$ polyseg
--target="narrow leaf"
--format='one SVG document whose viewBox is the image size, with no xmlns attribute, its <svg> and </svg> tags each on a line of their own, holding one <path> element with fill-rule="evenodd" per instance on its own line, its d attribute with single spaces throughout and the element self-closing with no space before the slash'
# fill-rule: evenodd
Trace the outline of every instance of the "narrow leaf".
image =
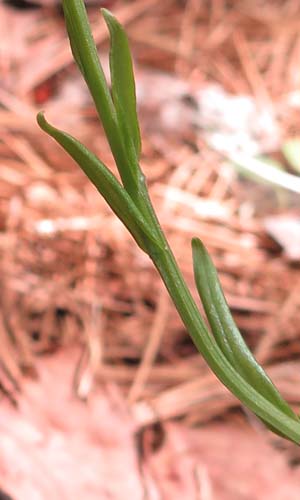
<svg viewBox="0 0 300 500">
<path fill-rule="evenodd" d="M 258 363 L 246 344 L 233 319 L 227 303 L 214 265 L 202 242 L 198 239 L 193 239 L 192 243 L 195 281 L 202 302 L 210 325 L 219 346 L 227 358 L 244 379 L 249 383 L 268 400 L 279 408 L 287 415 L 298 420 L 296 415 L 288 404 L 281 396 L 279 392 L 263 369 Z"/>
<path fill-rule="evenodd" d="M 39 113 L 37 119 L 39 126 L 59 143 L 70 155 L 78 164 L 87 176 L 93 183 L 115 213 L 124 224 L 133 236 L 141 248 L 148 254 L 147 247 L 159 246 L 156 239 L 148 227 L 141 214 L 131 199 L 128 194 L 115 177 L 103 163 L 91 152 L 77 140 L 70 135 L 50 125 L 46 120 L 43 113 Z"/>
<path fill-rule="evenodd" d="M 93 97 L 102 122 L 103 122 L 104 128 L 113 133 L 116 126 L 116 119 L 114 107 L 109 90 L 101 64 L 99 60 L 97 51 L 91 31 L 83 0 L 62 0 L 62 4 L 65 18 L 66 25 L 71 47 L 74 58 L 80 70 L 84 77 Z"/>
<path fill-rule="evenodd" d="M 111 83 L 112 87 L 112 95 L 118 118 L 119 123 L 126 138 L 126 148 L 132 148 L 132 142 L 135 149 L 136 158 L 139 159 L 141 147 L 141 142 L 139 126 L 136 107 L 136 99 L 135 84 L 132 60 L 127 36 L 122 26 L 107 9 L 101 9 L 105 21 L 109 30 L 111 39 L 110 58 Z"/>
<path fill-rule="evenodd" d="M 194 342 L 197 348 L 213 371 L 219 379 L 241 402 L 258 416 L 262 420 L 266 422 L 278 432 L 284 434 L 285 437 L 296 443 L 300 443 L 300 422 L 293 417 L 286 415 L 279 407 L 268 400 L 246 380 L 233 366 L 224 354 L 215 340 L 210 334 L 191 295 L 172 255 L 173 254 L 167 252 L 160 252 L 154 262 L 184 323 Z"/>
<path fill-rule="evenodd" d="M 127 191 L 132 194 L 137 191 L 138 182 L 136 172 L 136 166 L 128 154 L 122 134 L 117 115 L 99 58 L 89 23 L 83 0 L 62 0 L 62 4 L 64 12 L 66 25 L 73 55 L 76 62 L 88 86 L 104 129 L 119 171 L 124 186 Z"/>
</svg>

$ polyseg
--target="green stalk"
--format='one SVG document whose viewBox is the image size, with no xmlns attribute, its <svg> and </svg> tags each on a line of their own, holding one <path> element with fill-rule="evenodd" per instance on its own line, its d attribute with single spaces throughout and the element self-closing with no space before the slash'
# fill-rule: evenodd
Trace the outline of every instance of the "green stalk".
<svg viewBox="0 0 300 500">
<path fill-rule="evenodd" d="M 111 37 L 110 63 L 112 84 L 112 96 L 107 86 L 92 36 L 83 0 L 62 0 L 67 28 L 74 57 L 88 85 L 100 117 L 121 177 L 123 186 L 99 159 L 77 140 L 49 124 L 40 113 L 38 117 L 39 126 L 57 141 L 76 161 L 132 235 L 140 247 L 149 255 L 158 271 L 194 343 L 220 381 L 244 404 L 265 422 L 270 429 L 296 443 L 300 444 L 300 422 L 298 417 L 284 400 L 248 349 L 234 323 L 221 289 L 216 272 L 211 261 L 198 240 L 193 240 L 195 279 L 213 334 L 209 332 L 196 304 L 184 280 L 160 225 L 150 200 L 144 176 L 138 164 L 140 149 L 140 135 L 136 109 L 135 89 L 131 57 L 127 37 L 123 28 L 107 10 L 103 12 Z"/>
</svg>

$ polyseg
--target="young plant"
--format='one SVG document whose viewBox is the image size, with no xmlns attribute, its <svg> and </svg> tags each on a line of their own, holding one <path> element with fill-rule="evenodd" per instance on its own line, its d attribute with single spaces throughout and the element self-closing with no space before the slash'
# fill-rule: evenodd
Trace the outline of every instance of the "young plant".
<svg viewBox="0 0 300 500">
<path fill-rule="evenodd" d="M 99 60 L 83 0 L 62 0 L 68 34 L 73 55 L 89 89 L 106 135 L 121 178 L 121 183 L 99 159 L 75 138 L 49 124 L 41 112 L 37 118 L 40 127 L 57 141 L 78 164 L 127 228 L 141 249 L 148 254 L 158 271 L 195 345 L 217 377 L 240 401 L 257 415 L 271 430 L 296 443 L 300 442 L 300 420 L 280 394 L 261 366 L 257 362 L 248 348 L 235 324 L 223 294 L 214 265 L 200 240 L 196 238 L 192 240 L 195 281 L 211 330 L 209 331 L 185 282 L 151 204 L 144 175 L 139 166 L 141 143 L 136 107 L 135 86 L 131 56 L 125 31 L 108 10 L 102 8 L 102 14 L 110 32 L 110 57 L 111 91 L 108 86 Z"/>
</svg>

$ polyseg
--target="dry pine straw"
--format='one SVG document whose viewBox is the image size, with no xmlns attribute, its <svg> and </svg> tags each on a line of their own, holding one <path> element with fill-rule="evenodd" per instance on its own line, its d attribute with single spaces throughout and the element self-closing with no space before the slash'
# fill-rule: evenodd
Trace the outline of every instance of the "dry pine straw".
<svg viewBox="0 0 300 500">
<path fill-rule="evenodd" d="M 209 372 L 191 344 L 150 262 L 135 246 L 125 231 L 75 166 L 36 128 L 33 118 L 42 101 L 61 126 L 70 129 L 76 123 L 76 133 L 101 154 L 102 159 L 112 164 L 107 147 L 100 137 L 88 99 L 80 84 L 71 88 L 76 92 L 74 102 L 68 102 L 60 89 L 74 74 L 59 12 L 50 10 L 18 12 L 1 5 L 1 24 L 15 26 L 4 37 L 3 80 L 0 89 L 1 166 L 0 187 L 1 312 L 0 329 L 1 389 L 14 403 L 23 372 L 35 376 L 35 355 L 80 342 L 82 355 L 74 372 L 74 387 L 81 398 L 86 396 L 95 380 L 113 380 L 123 388 L 141 425 L 163 418 L 185 416 L 191 423 L 203 421 L 222 414 L 237 403 Z M 220 157 L 205 146 L 194 130 L 187 129 L 183 140 L 179 132 L 175 140 L 151 129 L 145 138 L 143 162 L 154 204 L 189 283 L 193 288 L 189 239 L 196 234 L 206 242 L 218 267 L 225 290 L 236 319 L 252 348 L 291 402 L 298 403 L 298 375 L 299 272 L 287 263 L 255 217 L 242 218 L 238 197 L 240 183 L 220 167 Z M 271 102 L 298 87 L 294 64 L 300 49 L 295 1 L 257 7 L 260 2 L 234 2 L 230 8 L 225 2 L 200 3 L 191 0 L 183 4 L 173 1 L 161 2 L 140 0 L 129 4 L 115 3 L 115 13 L 128 28 L 137 60 L 142 63 L 174 71 L 190 81 L 191 87 L 215 80 L 232 92 L 252 92 L 258 100 Z M 106 39 L 103 25 L 96 24 L 94 33 L 98 44 Z M 284 133 L 294 127 L 284 113 Z M 152 117 L 143 113 L 144 128 Z"/>
</svg>

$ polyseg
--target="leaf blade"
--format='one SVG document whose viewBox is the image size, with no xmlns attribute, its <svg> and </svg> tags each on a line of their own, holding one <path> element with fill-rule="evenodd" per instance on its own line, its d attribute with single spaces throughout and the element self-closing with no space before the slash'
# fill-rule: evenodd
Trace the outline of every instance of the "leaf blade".
<svg viewBox="0 0 300 500">
<path fill-rule="evenodd" d="M 107 202 L 111 208 L 124 224 L 142 249 L 148 254 L 148 246 L 159 247 L 159 243 L 152 233 L 140 212 L 130 197 L 127 192 L 105 165 L 91 152 L 82 144 L 70 135 L 54 127 L 47 122 L 42 112 L 37 115 L 37 120 L 40 127 L 60 144 L 63 148 L 78 164 L 97 189 Z"/>
<path fill-rule="evenodd" d="M 196 286 L 210 325 L 218 344 L 226 357 L 245 380 L 249 383 L 268 400 L 279 408 L 288 416 L 298 420 L 296 415 L 288 404 L 281 396 L 281 395 L 266 373 L 256 360 L 243 338 L 233 319 L 222 289 L 215 267 L 202 242 L 195 237 L 192 242 L 193 252 L 194 271 Z"/>
<path fill-rule="evenodd" d="M 116 111 L 98 55 L 97 49 L 94 41 L 83 0 L 62 0 L 62 4 L 64 13 L 67 30 L 73 55 L 76 62 L 84 78 L 89 89 L 99 116 L 102 123 L 122 180 L 125 189 L 131 194 L 136 193 L 138 186 L 138 180 L 136 162 L 134 163 L 129 156 L 125 146 Z"/>
<path fill-rule="evenodd" d="M 126 146 L 131 148 L 133 144 L 137 160 L 139 159 L 141 150 L 141 140 L 136 105 L 136 99 L 135 82 L 133 70 L 133 65 L 127 36 L 123 27 L 109 11 L 103 8 L 101 11 L 109 30 L 111 39 L 110 56 L 110 67 L 111 75 L 112 95 L 119 123 L 126 138 Z"/>
</svg>

